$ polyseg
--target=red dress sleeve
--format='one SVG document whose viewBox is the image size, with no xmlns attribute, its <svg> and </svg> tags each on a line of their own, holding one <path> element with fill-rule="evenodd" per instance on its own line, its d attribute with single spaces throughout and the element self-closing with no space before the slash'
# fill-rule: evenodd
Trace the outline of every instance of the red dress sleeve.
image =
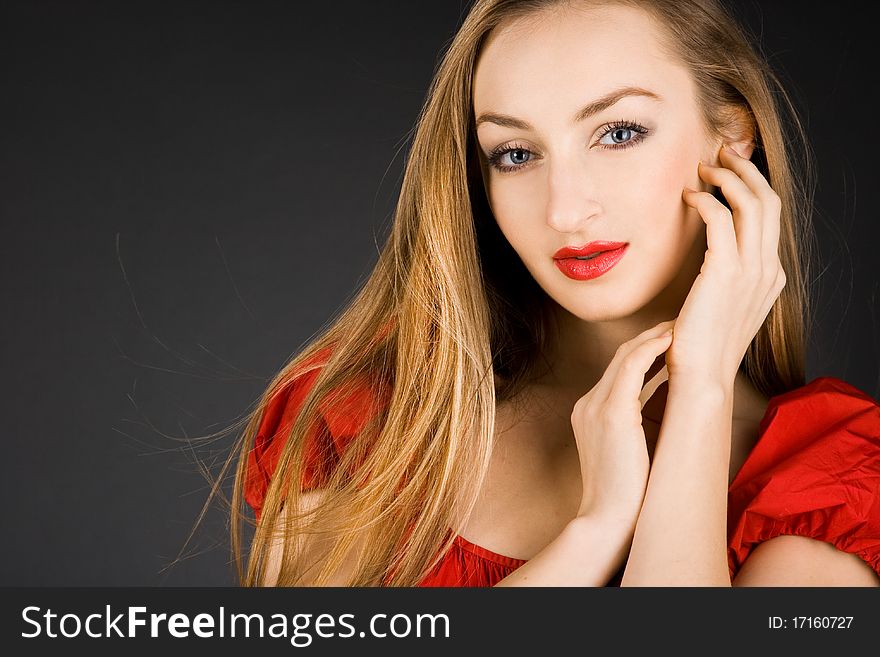
<svg viewBox="0 0 880 657">
<path fill-rule="evenodd" d="M 832 544 L 841 551 L 858 555 L 880 575 L 880 405 L 865 393 L 835 377 L 820 377 L 805 386 L 772 398 L 761 424 L 759 440 L 730 486 L 728 499 L 729 567 L 732 579 L 751 552 L 758 544 L 780 535 L 806 536 Z"/>
<path fill-rule="evenodd" d="M 332 404 L 325 399 L 319 405 L 319 421 L 307 432 L 301 486 L 302 490 L 320 487 L 325 482 L 348 443 L 361 431 L 369 418 L 376 412 L 379 400 L 362 381 L 347 388 L 346 394 L 334 395 Z M 245 500 L 255 513 L 255 518 L 259 520 L 266 492 L 285 442 L 308 393 L 321 371 L 318 367 L 294 377 L 270 398 L 263 413 L 253 447 L 248 456 L 244 489 Z M 330 348 L 326 348 L 307 363 L 321 365 L 326 362 Z"/>
</svg>

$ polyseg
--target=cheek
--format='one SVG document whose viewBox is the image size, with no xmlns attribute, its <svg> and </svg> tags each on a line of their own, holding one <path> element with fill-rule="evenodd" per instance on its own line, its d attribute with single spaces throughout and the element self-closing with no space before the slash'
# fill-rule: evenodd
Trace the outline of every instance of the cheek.
<svg viewBox="0 0 880 657">
<path fill-rule="evenodd" d="M 682 193 L 684 187 L 696 188 L 698 177 L 697 173 L 698 153 L 683 149 L 669 149 L 670 157 L 659 158 L 643 172 L 642 188 L 645 192 L 639 195 L 640 215 L 647 218 L 650 225 L 643 225 L 643 230 L 658 230 L 656 243 L 663 243 L 666 248 L 683 240 L 691 242 L 700 226 L 701 221 L 695 211 L 683 202 Z"/>
<path fill-rule="evenodd" d="M 536 233 L 540 231 L 541 227 L 535 223 L 534 217 L 538 215 L 535 206 L 536 194 L 524 190 L 525 185 L 520 184 L 519 187 L 500 184 L 491 186 L 488 194 L 490 207 L 501 232 L 514 249 L 522 256 L 522 247 L 529 244 L 536 244 Z"/>
<path fill-rule="evenodd" d="M 650 165 L 642 166 L 637 180 L 633 181 L 642 192 L 630 195 L 636 205 L 631 214 L 636 222 L 631 236 L 638 241 L 644 267 L 639 276 L 648 289 L 663 289 L 680 274 L 699 269 L 705 249 L 705 225 L 695 210 L 685 204 L 681 195 L 684 187 L 695 188 L 698 177 L 696 171 L 700 154 L 683 149 L 667 148 L 669 155 L 651 160 Z"/>
</svg>

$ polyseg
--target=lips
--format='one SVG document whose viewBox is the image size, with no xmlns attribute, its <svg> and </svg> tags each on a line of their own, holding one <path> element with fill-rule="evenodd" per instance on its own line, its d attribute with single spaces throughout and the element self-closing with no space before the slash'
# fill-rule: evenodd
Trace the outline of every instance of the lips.
<svg viewBox="0 0 880 657">
<path fill-rule="evenodd" d="M 578 281 L 590 280 L 601 276 L 613 268 L 621 259 L 628 249 L 628 243 L 601 241 L 595 241 L 581 247 L 563 247 L 554 256 L 554 263 L 559 270 L 569 278 Z"/>
<path fill-rule="evenodd" d="M 553 255 L 553 259 L 558 259 L 582 257 L 597 254 L 603 252 L 616 250 L 628 244 L 624 242 L 604 241 L 594 241 L 582 246 L 567 246 L 560 249 Z"/>
</svg>

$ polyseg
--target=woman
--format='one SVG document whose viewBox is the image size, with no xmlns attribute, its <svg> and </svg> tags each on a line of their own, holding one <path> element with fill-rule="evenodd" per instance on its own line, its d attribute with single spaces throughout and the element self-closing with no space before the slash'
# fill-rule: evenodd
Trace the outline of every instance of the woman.
<svg viewBox="0 0 880 657">
<path fill-rule="evenodd" d="M 792 145 L 803 137 L 779 84 L 733 20 L 715 1 L 635 1 L 480 0 L 474 5 L 439 66 L 416 130 L 393 227 L 375 270 L 350 307 L 273 380 L 243 435 L 233 501 L 233 548 L 244 585 L 874 585 L 880 584 L 880 520 L 873 492 L 880 473 L 880 408 L 873 399 L 836 378 L 821 377 L 805 385 L 804 363 L 810 188 Z M 242 496 L 258 519 L 246 571 L 241 566 Z"/>
</svg>

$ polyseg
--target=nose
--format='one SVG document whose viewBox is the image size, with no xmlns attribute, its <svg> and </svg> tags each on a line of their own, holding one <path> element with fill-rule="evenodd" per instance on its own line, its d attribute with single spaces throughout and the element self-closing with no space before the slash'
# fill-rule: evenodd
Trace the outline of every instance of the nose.
<svg viewBox="0 0 880 657">
<path fill-rule="evenodd" d="M 547 224 L 559 233 L 574 233 L 584 228 L 592 219 L 601 214 L 602 208 L 598 198 L 599 185 L 594 176 L 590 176 L 584 168 L 568 164 L 550 168 L 548 175 L 548 193 L 546 215 Z"/>
</svg>

